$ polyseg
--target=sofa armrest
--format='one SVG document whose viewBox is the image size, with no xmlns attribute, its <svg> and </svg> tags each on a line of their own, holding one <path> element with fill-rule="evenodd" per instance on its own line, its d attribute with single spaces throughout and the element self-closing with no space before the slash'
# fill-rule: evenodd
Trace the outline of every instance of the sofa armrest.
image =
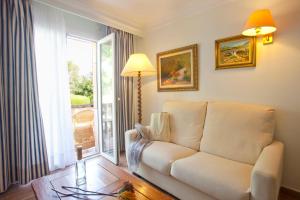
<svg viewBox="0 0 300 200">
<path fill-rule="evenodd" d="M 283 163 L 283 158 L 284 146 L 281 142 L 275 141 L 273 143 L 265 147 L 259 157 L 253 169 L 251 177 L 251 199 L 260 200 L 277 200 L 280 187 L 282 173 Z"/>
<path fill-rule="evenodd" d="M 129 147 L 132 142 L 136 141 L 137 137 L 137 133 L 136 129 L 130 129 L 132 130 L 127 130 L 125 133 L 125 148 L 127 154 Z"/>
<path fill-rule="evenodd" d="M 132 129 L 125 132 L 125 147 L 126 159 L 128 158 L 128 154 L 129 148 L 131 143 L 137 140 L 137 136 L 138 134 L 136 130 L 137 129 Z M 151 128 L 148 126 L 145 127 L 149 130 Z M 127 162 L 128 164 L 128 159 Z"/>
</svg>

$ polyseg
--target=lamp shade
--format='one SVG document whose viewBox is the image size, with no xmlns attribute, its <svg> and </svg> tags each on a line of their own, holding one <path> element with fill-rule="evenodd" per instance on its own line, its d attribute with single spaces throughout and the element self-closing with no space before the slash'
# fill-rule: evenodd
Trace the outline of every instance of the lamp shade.
<svg viewBox="0 0 300 200">
<path fill-rule="evenodd" d="M 145 54 L 131 54 L 124 68 L 121 73 L 121 76 L 126 76 L 133 77 L 138 76 L 138 72 L 140 72 L 140 75 L 143 76 L 151 76 L 156 74 L 156 71 L 149 60 Z"/>
<path fill-rule="evenodd" d="M 276 31 L 275 23 L 274 22 L 271 13 L 271 11 L 267 9 L 261 9 L 263 10 L 258 10 L 252 13 L 248 19 L 248 20 L 245 25 L 244 30 L 242 33 L 243 35 L 248 36 L 253 36 L 269 34 Z"/>
</svg>

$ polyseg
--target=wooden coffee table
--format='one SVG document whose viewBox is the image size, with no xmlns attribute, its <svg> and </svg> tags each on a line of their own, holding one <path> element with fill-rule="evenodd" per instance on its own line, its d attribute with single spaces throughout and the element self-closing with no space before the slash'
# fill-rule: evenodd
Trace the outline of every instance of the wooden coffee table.
<svg viewBox="0 0 300 200">
<path fill-rule="evenodd" d="M 142 200 L 148 199 L 159 200 L 169 200 L 173 198 L 154 187 L 150 184 L 135 176 L 130 174 L 116 166 L 104 158 L 102 157 L 99 157 L 87 160 L 87 183 L 79 187 L 82 189 L 107 193 L 118 191 L 127 180 L 132 183 L 135 189 L 135 192 L 137 199 Z M 38 179 L 32 182 L 32 186 L 38 200 L 55 200 L 59 199 L 58 195 L 51 189 L 54 188 L 65 193 L 69 193 L 61 188 L 61 186 L 76 186 L 75 181 L 75 167 L 71 166 L 66 169 L 59 171 L 47 176 Z M 103 197 L 102 199 L 108 200 L 109 199 L 117 199 L 113 197 Z M 100 199 L 99 195 L 97 198 L 89 196 L 90 199 Z M 62 198 L 63 199 L 77 199 L 72 197 Z"/>
</svg>

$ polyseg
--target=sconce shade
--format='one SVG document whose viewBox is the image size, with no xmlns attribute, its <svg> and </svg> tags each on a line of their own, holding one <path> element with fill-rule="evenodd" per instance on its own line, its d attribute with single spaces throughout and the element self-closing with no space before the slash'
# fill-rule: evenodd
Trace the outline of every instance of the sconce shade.
<svg viewBox="0 0 300 200">
<path fill-rule="evenodd" d="M 126 76 L 133 77 L 138 76 L 138 72 L 140 72 L 140 75 L 143 76 L 151 76 L 156 74 L 156 71 L 149 60 L 145 54 L 131 54 L 124 68 L 121 73 L 121 76 Z"/>
<path fill-rule="evenodd" d="M 261 9 L 263 10 L 258 10 L 252 13 L 248 19 L 248 20 L 245 25 L 244 30 L 242 33 L 243 35 L 248 36 L 253 36 L 264 35 L 269 34 L 276 31 L 275 23 L 274 22 L 271 13 L 271 11 L 267 9 Z"/>
</svg>

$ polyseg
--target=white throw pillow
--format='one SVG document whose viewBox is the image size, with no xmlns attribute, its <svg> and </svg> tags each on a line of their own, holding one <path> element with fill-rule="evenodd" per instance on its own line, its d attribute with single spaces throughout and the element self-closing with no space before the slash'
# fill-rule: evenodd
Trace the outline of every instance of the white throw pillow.
<svg viewBox="0 0 300 200">
<path fill-rule="evenodd" d="M 208 102 L 207 111 L 203 135 L 201 142 L 200 150 L 209 153 L 227 158 L 233 160 L 251 164 L 255 163 L 263 148 L 271 143 L 273 139 L 274 121 L 274 109 L 266 106 L 224 102 Z"/>
<path fill-rule="evenodd" d="M 170 129 L 169 114 L 166 112 L 161 112 L 159 113 L 152 113 L 151 117 L 150 128 L 150 139 L 153 140 L 168 142 L 170 141 Z"/>
<path fill-rule="evenodd" d="M 202 136 L 206 112 L 207 102 L 201 101 L 170 101 L 165 103 L 163 107 L 163 111 L 168 112 L 170 115 L 171 138 L 171 142 L 193 149 L 197 151 L 199 150 L 200 141 Z"/>
</svg>

